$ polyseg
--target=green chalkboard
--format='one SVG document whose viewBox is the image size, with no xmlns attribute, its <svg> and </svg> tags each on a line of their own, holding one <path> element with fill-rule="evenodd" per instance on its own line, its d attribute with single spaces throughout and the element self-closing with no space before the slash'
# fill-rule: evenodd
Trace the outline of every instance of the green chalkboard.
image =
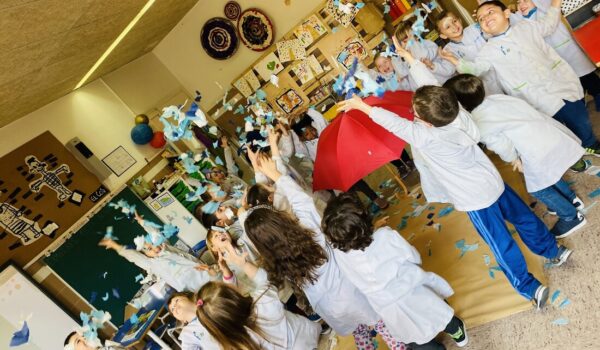
<svg viewBox="0 0 600 350">
<path fill-rule="evenodd" d="M 69 239 L 45 260 L 46 264 L 91 304 L 97 309 L 110 312 L 112 316 L 112 321 L 117 327 L 124 322 L 124 309 L 126 305 L 140 288 L 140 284 L 134 278 L 143 271 L 114 252 L 98 246 L 98 242 L 102 239 L 108 226 L 112 226 L 119 243 L 125 245 L 133 245 L 133 237 L 145 234 L 144 230 L 132 219 L 128 219 L 118 210 L 105 205 L 80 229 Z M 143 217 L 156 223 L 162 223 L 130 189 L 126 187 L 112 199 L 110 203 L 115 203 L 121 199 L 136 207 L 136 209 Z"/>
</svg>

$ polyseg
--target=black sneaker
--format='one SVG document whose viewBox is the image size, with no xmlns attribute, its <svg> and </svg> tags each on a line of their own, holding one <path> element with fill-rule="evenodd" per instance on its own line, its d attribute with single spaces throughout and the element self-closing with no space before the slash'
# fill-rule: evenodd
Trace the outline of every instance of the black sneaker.
<svg viewBox="0 0 600 350">
<path fill-rule="evenodd" d="M 558 220 L 555 225 L 550 231 L 556 238 L 562 238 L 566 237 L 570 235 L 585 225 L 587 221 L 581 213 L 577 213 L 576 218 L 570 221 L 568 221 L 561 219 Z"/>
<path fill-rule="evenodd" d="M 332 331 L 331 327 L 328 324 L 324 323 L 320 325 L 322 326 L 322 328 L 320 334 L 323 335 L 327 335 L 331 333 Z"/>
<path fill-rule="evenodd" d="M 537 289 L 532 300 L 532 301 L 536 307 L 537 311 L 545 306 L 549 296 L 549 291 L 547 287 L 543 285 L 540 285 Z"/>
<path fill-rule="evenodd" d="M 558 267 L 565 263 L 573 252 L 573 251 L 562 245 L 559 245 L 558 250 L 556 257 L 549 259 L 545 265 L 545 266 L 552 267 Z"/>
<path fill-rule="evenodd" d="M 584 202 L 578 197 L 576 196 L 572 201 L 572 203 L 577 210 L 580 211 L 585 208 Z M 547 213 L 550 215 L 556 216 L 557 214 L 557 212 L 549 208 L 548 207 Z"/>
<path fill-rule="evenodd" d="M 592 155 L 598 157 L 600 157 L 600 142 L 596 142 L 595 144 L 590 147 L 586 148 L 585 149 L 586 155 Z"/>
<path fill-rule="evenodd" d="M 590 163 L 582 158 L 578 161 L 572 166 L 570 168 L 571 171 L 576 172 L 578 173 L 583 172 L 588 169 L 591 165 L 591 161 Z"/>
<path fill-rule="evenodd" d="M 468 343 L 468 336 L 466 331 L 466 327 L 464 321 L 461 319 L 457 317 L 460 321 L 460 324 L 458 330 L 453 334 L 447 333 L 454 341 L 458 347 L 463 347 L 467 345 Z"/>
</svg>

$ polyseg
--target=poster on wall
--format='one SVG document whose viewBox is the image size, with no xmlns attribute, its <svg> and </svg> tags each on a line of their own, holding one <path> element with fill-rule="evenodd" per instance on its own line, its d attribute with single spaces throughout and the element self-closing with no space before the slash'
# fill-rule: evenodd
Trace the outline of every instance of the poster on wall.
<svg viewBox="0 0 600 350">
<path fill-rule="evenodd" d="M 350 6 L 345 3 L 343 9 L 340 5 L 339 1 L 332 0 L 328 0 L 326 7 L 326 11 L 336 20 L 344 27 L 349 27 L 359 10 L 356 6 Z"/>
<path fill-rule="evenodd" d="M 302 59 L 306 58 L 306 51 L 300 40 L 296 39 L 291 40 L 286 40 L 277 42 L 276 45 L 279 58 L 280 62 L 285 62 Z"/>
<path fill-rule="evenodd" d="M 234 82 L 234 87 L 246 98 L 253 94 L 253 91 L 246 79 L 243 77 Z"/>
<path fill-rule="evenodd" d="M 288 89 L 285 93 L 276 98 L 276 103 L 287 115 L 303 104 L 303 101 L 300 95 L 293 89 Z"/>
<path fill-rule="evenodd" d="M 366 43 L 358 37 L 354 37 L 347 40 L 341 48 L 336 58 L 337 61 L 343 65 L 346 69 L 350 69 L 350 68 L 355 57 L 358 58 L 359 62 L 368 57 L 368 52 Z"/>
<path fill-rule="evenodd" d="M 314 78 L 314 75 L 307 61 L 302 61 L 295 64 L 292 68 L 292 69 L 295 75 L 299 78 L 302 85 L 306 84 Z"/>
<path fill-rule="evenodd" d="M 316 14 L 313 15 L 304 20 L 299 26 L 295 28 L 293 32 L 294 34 L 305 48 L 309 47 L 315 40 L 319 38 L 323 35 L 327 33 L 327 30 L 322 22 L 318 18 Z"/>
<path fill-rule="evenodd" d="M 246 73 L 245 73 L 243 77 L 248 83 L 252 89 L 254 91 L 260 88 L 261 85 L 253 70 L 250 70 Z"/>
<path fill-rule="evenodd" d="M 264 81 L 270 81 L 271 74 L 277 74 L 283 70 L 283 66 L 280 61 L 278 57 L 272 52 L 263 58 L 254 68 Z"/>
<path fill-rule="evenodd" d="M 136 160 L 125 150 L 123 146 L 120 146 L 108 154 L 105 158 L 102 159 L 103 163 L 117 176 L 120 176 L 124 173 L 136 163 Z"/>
<path fill-rule="evenodd" d="M 94 203 L 90 198 L 91 193 L 96 201 L 107 194 L 108 190 L 102 187 L 100 181 L 81 164 L 74 157 L 51 133 L 47 131 L 14 150 L 0 159 L 0 200 L 0 265 L 10 259 L 22 266 L 35 257 L 93 207 Z"/>
</svg>

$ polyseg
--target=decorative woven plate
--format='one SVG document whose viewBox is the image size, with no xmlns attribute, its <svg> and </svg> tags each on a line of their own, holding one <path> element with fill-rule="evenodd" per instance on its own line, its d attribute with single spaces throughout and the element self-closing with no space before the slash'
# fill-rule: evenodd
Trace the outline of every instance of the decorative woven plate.
<svg viewBox="0 0 600 350">
<path fill-rule="evenodd" d="M 253 8 L 243 12 L 238 19 L 237 26 L 241 41 L 250 49 L 256 51 L 263 51 L 269 47 L 274 41 L 274 29 L 272 23 L 265 13 L 260 10 Z"/>
<path fill-rule="evenodd" d="M 230 58 L 236 51 L 239 45 L 239 41 L 237 36 L 235 27 L 228 19 L 216 17 L 207 21 L 204 25 L 200 36 L 202 46 L 210 57 L 220 60 L 224 60 Z"/>
<path fill-rule="evenodd" d="M 224 8 L 224 13 L 227 18 L 231 20 L 237 20 L 240 15 L 241 11 L 241 8 L 239 4 L 235 1 L 231 1 L 227 2 Z"/>
</svg>

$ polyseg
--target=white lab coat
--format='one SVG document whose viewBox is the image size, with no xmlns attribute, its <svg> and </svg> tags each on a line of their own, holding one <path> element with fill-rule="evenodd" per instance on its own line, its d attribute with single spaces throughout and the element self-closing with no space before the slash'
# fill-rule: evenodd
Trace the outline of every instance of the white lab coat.
<svg viewBox="0 0 600 350">
<path fill-rule="evenodd" d="M 435 273 L 425 271 L 420 267 L 421 259 L 418 252 L 394 230 L 388 227 L 382 227 L 374 232 L 372 243 L 363 250 L 353 250 L 346 252 L 336 250 L 336 258 L 343 273 L 367 298 L 373 308 L 381 317 L 393 337 L 401 342 L 422 344 L 430 341 L 447 326 L 454 314 L 453 309 L 443 300 L 453 294 L 453 290 L 447 282 Z"/>
<path fill-rule="evenodd" d="M 518 158 L 522 161 L 523 169 L 527 190 L 531 193 L 550 187 L 560 180 L 566 171 L 582 157 L 585 152 L 581 145 L 581 140 L 563 125 L 551 118 L 542 114 L 521 99 L 504 95 L 492 95 L 485 98 L 483 103 L 471 112 L 473 119 L 480 131 L 481 141 L 491 150 L 495 152 L 506 162 L 511 162 Z"/>
<path fill-rule="evenodd" d="M 314 284 L 301 286 L 312 307 L 337 334 L 348 335 L 357 328 L 359 324 L 372 325 L 378 322 L 379 317 L 370 305 L 363 294 L 346 278 L 341 273 L 333 250 L 326 241 L 320 228 L 321 218 L 316 209 L 312 199 L 288 176 L 281 176 L 277 182 L 277 186 L 282 188 L 292 207 L 293 212 L 299 220 L 301 225 L 313 231 L 315 235 L 315 240 L 327 253 L 328 261 L 317 269 L 318 279 Z"/>
<path fill-rule="evenodd" d="M 420 41 L 415 39 L 414 44 L 410 46 L 409 50 L 415 59 L 419 60 L 424 59 L 428 59 L 434 64 L 434 68 L 431 72 L 440 83 L 441 84 L 445 83 L 448 79 L 454 75 L 456 70 L 455 66 L 451 63 L 438 55 L 438 46 L 433 41 L 427 40 Z"/>
<path fill-rule="evenodd" d="M 544 37 L 553 33 L 559 20 L 559 11 L 551 7 L 542 21 L 521 21 L 513 25 L 503 34 L 490 38 L 481 50 L 474 61 L 460 60 L 457 70 L 462 73 L 468 73 L 479 75 L 493 68 L 504 91 L 509 95 L 521 98 L 546 115 L 553 116 L 565 105 L 564 100 L 574 102 L 583 98 L 583 89 L 577 76 L 571 67 L 544 41 Z"/>
<path fill-rule="evenodd" d="M 469 60 L 474 60 L 483 46 L 487 43 L 482 33 L 478 23 L 469 26 L 463 30 L 463 39 L 459 42 L 451 41 L 444 46 L 444 50 L 453 53 L 458 58 Z M 487 72 L 483 73 L 480 77 L 484 84 L 486 95 L 498 94 L 502 94 L 504 93 L 497 79 L 495 70 L 492 68 Z"/>
<path fill-rule="evenodd" d="M 596 70 L 596 67 L 577 43 L 570 31 L 562 21 L 559 21 L 558 25 L 555 31 L 544 39 L 548 45 L 550 45 L 574 70 L 578 77 L 581 77 L 590 73 Z M 527 18 L 523 17 L 524 20 L 537 21 L 541 20 L 546 14 L 550 6 L 550 0 L 535 0 L 533 2 L 537 5 L 537 10 L 531 17 Z"/>
<path fill-rule="evenodd" d="M 297 315 L 285 310 L 281 302 L 278 297 L 277 290 L 269 284 L 266 271 L 260 268 L 253 280 L 257 288 L 252 294 L 257 318 L 256 322 L 265 337 L 262 337 L 255 333 L 249 330 L 255 340 L 263 346 L 263 349 L 302 350 L 311 350 L 317 348 L 321 328 L 320 324 L 311 321 L 304 317 Z"/>
<path fill-rule="evenodd" d="M 176 253 L 168 249 L 164 249 L 158 257 L 150 258 L 135 250 L 123 248 L 116 252 L 129 261 L 141 268 L 165 281 L 166 283 L 179 292 L 184 291 L 196 292 L 205 284 L 210 281 L 221 277 L 211 276 L 205 271 L 199 271 L 194 268 L 199 264 L 199 260 L 192 260 L 185 256 Z"/>
<path fill-rule="evenodd" d="M 372 80 L 379 81 L 383 80 L 384 81 L 378 84 L 383 87 L 387 91 L 411 91 L 413 86 L 409 81 L 408 68 L 404 66 L 407 64 L 397 57 L 391 57 L 392 67 L 397 67 L 395 66 L 402 67 L 397 70 L 394 68 L 392 72 L 385 74 L 380 72 L 375 69 L 370 69 L 362 66 L 358 68 L 369 74 Z M 398 84 L 393 83 L 394 79 Z"/>
<path fill-rule="evenodd" d="M 440 127 L 430 127 L 417 121 L 410 121 L 382 108 L 374 107 L 369 117 L 374 121 L 411 145 L 414 163 L 420 174 L 421 185 L 428 202 L 452 203 L 457 210 L 466 211 L 473 211 L 489 207 L 498 199 L 504 190 L 504 184 L 498 171 L 479 147 L 480 134 L 468 112 L 461 108 L 455 120 L 446 126 Z M 421 85 L 439 85 L 425 65 L 416 60 L 411 67 L 411 76 Z"/>
<path fill-rule="evenodd" d="M 181 343 L 181 350 L 222 350 L 219 344 L 210 334 L 198 320 L 196 317 L 193 320 L 183 327 L 178 338 Z"/>
</svg>

